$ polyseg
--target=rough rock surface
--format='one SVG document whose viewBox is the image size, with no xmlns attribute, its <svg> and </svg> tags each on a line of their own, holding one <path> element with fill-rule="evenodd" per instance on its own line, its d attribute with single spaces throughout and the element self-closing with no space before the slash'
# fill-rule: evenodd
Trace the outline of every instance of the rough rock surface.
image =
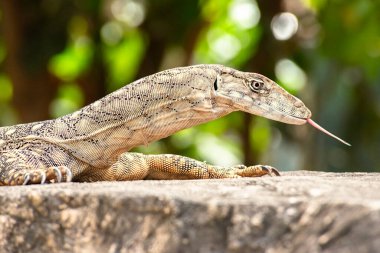
<svg viewBox="0 0 380 253">
<path fill-rule="evenodd" d="M 284 172 L 282 177 L 271 177 L 217 180 L 157 181 L 78 183 L 21 187 L 0 187 L 0 252 L 166 252 L 310 252 L 380 252 L 380 173 L 343 173 L 303 172 Z"/>
</svg>

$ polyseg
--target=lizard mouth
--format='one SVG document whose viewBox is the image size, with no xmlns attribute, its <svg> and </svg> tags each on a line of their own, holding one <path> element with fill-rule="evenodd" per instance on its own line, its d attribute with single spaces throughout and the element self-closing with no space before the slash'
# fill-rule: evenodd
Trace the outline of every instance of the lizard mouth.
<svg viewBox="0 0 380 253">
<path fill-rule="evenodd" d="M 299 117 L 291 115 L 288 116 L 302 123 L 303 124 L 307 123 L 307 120 L 310 118 Z"/>
<path fill-rule="evenodd" d="M 283 112 L 277 111 L 276 112 L 281 119 L 275 119 L 273 120 L 277 120 L 281 122 L 289 124 L 302 125 L 306 123 L 307 123 L 307 118 L 295 116 L 294 115 L 284 114 Z"/>
</svg>

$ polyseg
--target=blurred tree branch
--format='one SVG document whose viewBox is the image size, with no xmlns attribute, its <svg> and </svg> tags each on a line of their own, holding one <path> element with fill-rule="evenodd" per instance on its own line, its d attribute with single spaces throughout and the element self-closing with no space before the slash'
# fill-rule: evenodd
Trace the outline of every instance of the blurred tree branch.
<svg viewBox="0 0 380 253">
<path fill-rule="evenodd" d="M 40 27 L 44 32 L 43 21 L 39 15 L 30 15 L 30 8 L 21 1 L 1 1 L 1 5 L 3 15 L 2 26 L 5 45 L 7 49 L 5 63 L 5 67 L 13 83 L 13 99 L 12 104 L 17 111 L 21 121 L 26 122 L 47 119 L 49 116 L 49 107 L 50 103 L 54 97 L 57 88 L 58 80 L 51 75 L 47 70 L 45 66 L 49 58 L 41 55 L 39 59 L 29 59 L 35 55 L 33 51 L 40 51 L 37 47 L 43 47 L 43 45 L 39 45 L 38 39 L 42 39 L 37 35 L 30 32 Z M 35 61 L 35 66 L 30 65 L 30 61 Z"/>
</svg>

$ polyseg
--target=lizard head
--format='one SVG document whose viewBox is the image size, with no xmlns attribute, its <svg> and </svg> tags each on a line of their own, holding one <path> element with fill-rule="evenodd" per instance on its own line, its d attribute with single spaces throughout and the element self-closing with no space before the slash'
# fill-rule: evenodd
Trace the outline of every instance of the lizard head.
<svg viewBox="0 0 380 253">
<path fill-rule="evenodd" d="M 214 83 L 214 89 L 217 103 L 232 107 L 236 110 L 239 110 L 289 124 L 304 124 L 311 116 L 310 110 L 306 107 L 302 101 L 290 94 L 273 81 L 266 77 L 257 73 L 243 72 L 226 67 L 222 67 Z"/>
</svg>

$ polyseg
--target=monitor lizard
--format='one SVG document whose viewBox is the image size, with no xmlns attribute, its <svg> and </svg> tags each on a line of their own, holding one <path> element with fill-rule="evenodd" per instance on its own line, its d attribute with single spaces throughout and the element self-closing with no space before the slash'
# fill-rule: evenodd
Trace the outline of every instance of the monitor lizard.
<svg viewBox="0 0 380 253">
<path fill-rule="evenodd" d="M 56 119 L 0 128 L 0 185 L 19 185 L 77 181 L 81 182 L 153 179 L 194 179 L 250 177 L 280 174 L 274 167 L 263 165 L 248 166 L 240 165 L 229 167 L 215 166 L 183 156 L 169 154 L 149 155 L 127 151 L 134 147 L 164 138 L 180 130 L 213 120 L 238 110 L 290 124 L 303 124 L 310 121 L 311 113 L 302 101 L 288 93 L 273 81 L 260 74 L 240 71 L 220 65 L 203 64 L 166 70 L 140 79 L 75 112 Z"/>
</svg>

